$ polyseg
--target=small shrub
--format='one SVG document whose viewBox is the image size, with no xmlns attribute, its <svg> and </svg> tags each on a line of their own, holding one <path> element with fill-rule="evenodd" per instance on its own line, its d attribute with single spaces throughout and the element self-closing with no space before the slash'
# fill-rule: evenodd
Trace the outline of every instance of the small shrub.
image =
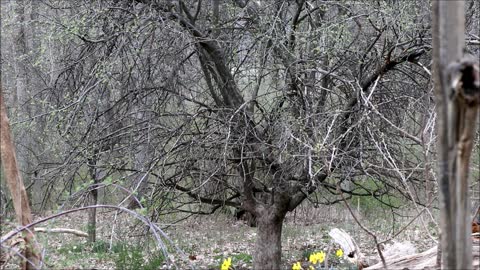
<svg viewBox="0 0 480 270">
<path fill-rule="evenodd" d="M 107 253 L 109 250 L 109 244 L 107 242 L 100 240 L 99 240 L 94 243 L 93 242 L 92 251 L 95 253 Z"/>
<path fill-rule="evenodd" d="M 165 260 L 165 256 L 164 258 L 163 254 L 160 254 L 150 259 L 146 265 L 145 264 L 143 269 L 150 270 L 156 270 L 160 268 L 161 267 Z"/>
<path fill-rule="evenodd" d="M 115 260 L 116 269 L 141 269 L 144 262 L 143 254 L 139 248 L 126 245 L 128 244 L 118 244 L 112 247 L 112 252 L 117 253 Z"/>
</svg>

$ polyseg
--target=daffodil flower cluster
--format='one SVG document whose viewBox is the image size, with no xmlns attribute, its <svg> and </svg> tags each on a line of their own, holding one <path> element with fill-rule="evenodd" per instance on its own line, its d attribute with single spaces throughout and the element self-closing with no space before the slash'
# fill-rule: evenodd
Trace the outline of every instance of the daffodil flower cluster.
<svg viewBox="0 0 480 270">
<path fill-rule="evenodd" d="M 229 270 L 231 265 L 231 259 L 230 257 L 226 259 L 225 259 L 222 264 L 221 266 L 221 270 Z"/>
<path fill-rule="evenodd" d="M 319 264 L 325 261 L 326 253 L 322 251 L 319 252 L 315 252 L 309 255 L 309 262 L 314 265 L 317 264 Z M 300 262 L 293 263 L 292 270 L 303 270 L 303 269 Z M 343 253 L 344 254 L 342 249 L 338 249 L 337 251 L 336 249 L 335 255 L 340 258 L 343 257 Z M 311 265 L 309 265 L 308 269 L 310 270 L 314 270 L 315 268 Z"/>
<path fill-rule="evenodd" d="M 301 263 L 299 262 L 297 262 L 293 264 L 292 269 L 293 270 L 301 270 L 302 268 Z"/>
<path fill-rule="evenodd" d="M 319 252 L 318 252 L 310 254 L 309 258 L 309 262 L 311 262 L 313 264 L 321 263 L 325 260 L 325 256 L 326 256 L 325 252 L 321 251 Z"/>
</svg>

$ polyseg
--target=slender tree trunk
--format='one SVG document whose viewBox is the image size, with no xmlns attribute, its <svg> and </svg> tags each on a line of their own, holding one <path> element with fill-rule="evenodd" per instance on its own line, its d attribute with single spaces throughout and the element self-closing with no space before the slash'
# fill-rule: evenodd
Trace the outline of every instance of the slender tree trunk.
<svg viewBox="0 0 480 270">
<path fill-rule="evenodd" d="M 91 188 L 89 192 L 89 204 L 92 205 L 96 205 L 98 202 L 98 191 L 96 183 L 97 184 L 98 183 L 96 170 L 95 165 L 96 167 L 96 158 L 94 157 L 93 159 L 89 160 L 90 170 L 90 176 L 93 180 L 93 184 L 94 184 Z M 88 223 L 87 227 L 88 239 L 89 242 L 94 243 L 96 240 L 96 208 L 91 208 L 88 212 Z M 96 153 L 93 154 L 96 155 Z"/>
<path fill-rule="evenodd" d="M 18 223 L 24 226 L 30 224 L 32 221 L 32 217 L 27 194 L 23 182 L 17 163 L 14 145 L 11 137 L 11 133 L 5 105 L 3 99 L 3 95 L 0 81 L 0 144 L 1 162 L 4 169 L 5 177 L 8 187 L 10 191 Z M 33 227 L 31 230 L 25 231 L 24 238 L 26 246 L 23 255 L 31 264 L 24 260 L 21 263 L 21 269 L 36 269 L 41 259 L 38 246 L 34 239 Z"/>
<path fill-rule="evenodd" d="M 29 147 L 36 158 L 29 158 L 29 163 L 31 167 L 29 168 L 30 176 L 30 180 L 32 184 L 31 191 L 32 196 L 30 198 L 33 212 L 41 210 L 42 202 L 46 193 L 44 187 L 44 177 L 41 177 L 42 171 L 38 169 L 38 160 L 43 160 L 49 156 L 44 150 L 45 146 L 44 138 L 48 136 L 45 132 L 47 123 L 45 117 L 37 117 L 33 122 L 30 133 L 30 143 Z M 26 38 L 29 42 L 27 47 L 30 49 L 29 56 L 30 62 L 42 61 L 42 45 L 41 38 L 44 34 L 39 24 L 39 17 L 41 5 L 40 1 L 31 1 L 29 4 L 31 8 L 29 10 L 29 26 L 26 32 Z M 31 102 L 34 101 L 29 112 L 29 117 L 41 115 L 43 112 L 43 107 L 36 97 L 37 95 L 41 96 L 41 93 L 45 86 L 43 78 L 39 75 L 38 69 L 29 65 L 31 72 L 29 73 L 31 77 L 29 81 L 29 97 Z M 31 152 L 29 156 L 33 156 Z"/>
<path fill-rule="evenodd" d="M 88 214 L 88 227 L 87 231 L 88 235 L 88 241 L 92 243 L 96 242 L 96 208 L 90 208 Z M 89 204 L 92 205 L 96 205 L 98 201 L 98 191 L 95 187 L 90 191 L 89 198 Z"/>
<path fill-rule="evenodd" d="M 139 146 L 140 150 L 138 153 L 133 153 L 133 158 L 134 168 L 141 172 L 139 173 L 135 173 L 132 178 L 132 191 L 135 191 L 135 198 L 132 196 L 127 207 L 127 208 L 132 209 L 137 209 L 141 207 L 138 203 L 136 199 L 141 200 L 141 198 L 145 196 L 148 186 L 149 173 L 146 174 L 149 168 L 148 158 L 153 155 L 153 149 L 150 144 L 150 141 L 146 141 L 143 145 Z"/>
<path fill-rule="evenodd" d="M 147 118 L 149 121 L 145 123 L 147 138 L 143 143 L 138 145 L 135 143 L 132 144 L 132 150 L 131 150 L 134 169 L 138 171 L 138 172 L 132 175 L 131 182 L 131 191 L 135 193 L 135 197 L 131 196 L 127 207 L 130 209 L 136 209 L 141 207 L 136 199 L 141 200 L 146 194 L 148 187 L 149 173 L 147 173 L 150 167 L 149 158 L 155 155 L 151 140 L 152 138 L 151 131 L 152 125 L 149 120 L 155 118 L 151 113 L 142 110 L 142 106 L 148 107 L 150 101 L 147 99 L 143 99 L 139 104 L 135 105 L 138 111 L 136 117 L 139 122 L 144 122 Z M 115 119 L 113 114 L 106 114 L 108 123 L 114 123 Z M 113 125 L 114 128 L 119 129 L 122 127 L 118 125 Z M 111 142 L 112 148 L 115 142 Z M 109 106 L 113 106 L 113 103 Z M 112 113 L 112 110 L 108 111 Z"/>
<path fill-rule="evenodd" d="M 254 263 L 253 262 L 254 269 L 281 269 L 281 259 L 282 251 L 281 240 L 283 221 L 286 213 L 275 214 L 270 211 L 266 210 L 257 217 L 257 234 L 255 250 Z"/>
<path fill-rule="evenodd" d="M 480 80 L 478 60 L 463 56 L 465 30 L 464 1 L 445 1 L 435 0 L 433 4 L 433 52 L 437 118 L 439 173 L 441 219 L 441 248 L 443 269 L 472 269 L 472 252 L 471 225 L 469 193 L 469 163 L 475 135 L 476 120 L 480 103 Z"/>
<path fill-rule="evenodd" d="M 26 57 L 28 56 L 28 51 L 29 47 L 27 41 L 28 41 L 27 32 L 25 25 L 28 21 L 28 15 L 26 11 L 24 0 L 16 0 L 15 13 L 17 17 L 17 26 L 14 33 L 14 44 L 16 60 L 14 64 L 15 68 L 16 88 L 16 97 L 15 104 L 17 112 L 15 117 L 23 118 L 30 117 L 31 113 L 30 106 L 25 106 L 29 99 L 30 76 L 28 70 Z M 30 176 L 29 174 L 31 170 L 31 160 L 29 151 L 32 147 L 31 138 L 32 140 L 31 132 L 29 132 L 29 128 L 23 128 L 18 131 L 16 138 L 17 160 L 19 168 L 23 173 L 23 179 L 27 186 L 29 186 L 31 182 Z M 27 190 L 29 198 L 32 198 L 31 189 Z"/>
</svg>

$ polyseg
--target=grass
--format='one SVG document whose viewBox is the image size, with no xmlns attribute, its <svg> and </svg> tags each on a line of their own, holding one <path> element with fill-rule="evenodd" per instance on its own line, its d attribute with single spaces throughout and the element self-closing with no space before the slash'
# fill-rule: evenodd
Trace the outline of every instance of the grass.
<svg viewBox="0 0 480 270">
<path fill-rule="evenodd" d="M 236 254 L 232 254 L 227 256 L 222 255 L 218 255 L 214 257 L 215 259 L 219 261 L 219 263 L 224 262 L 222 261 L 228 258 L 228 257 L 232 258 L 232 260 L 233 264 L 244 263 L 250 264 L 253 262 L 253 258 L 252 255 L 245 253 L 240 253 Z"/>
<path fill-rule="evenodd" d="M 116 269 L 134 270 L 139 269 L 152 270 L 159 269 L 165 263 L 165 258 L 161 252 L 150 256 L 145 251 L 144 247 L 139 245 L 133 245 L 126 242 L 116 242 L 111 245 L 104 241 L 100 240 L 92 244 L 82 241 L 75 241 L 66 243 L 57 249 L 57 256 L 48 256 L 45 260 L 48 266 L 59 268 L 77 267 L 86 268 L 92 268 L 91 263 L 97 264 L 100 262 L 110 261 L 109 267 Z M 89 257 L 89 262 L 84 259 Z"/>
</svg>

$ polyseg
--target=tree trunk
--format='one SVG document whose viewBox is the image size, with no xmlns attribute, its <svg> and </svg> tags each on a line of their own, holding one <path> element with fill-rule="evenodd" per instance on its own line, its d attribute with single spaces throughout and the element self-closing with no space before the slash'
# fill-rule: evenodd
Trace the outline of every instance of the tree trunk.
<svg viewBox="0 0 480 270">
<path fill-rule="evenodd" d="M 88 210 L 88 226 L 87 224 L 88 241 L 93 244 L 96 240 L 96 209 L 95 207 Z M 98 191 L 95 186 L 90 192 L 89 197 L 89 204 L 92 205 L 96 205 L 98 201 Z"/>
<path fill-rule="evenodd" d="M 472 269 L 472 256 L 471 225 L 469 191 L 469 169 L 470 157 L 473 146 L 478 108 L 480 104 L 480 79 L 478 63 L 478 59 L 463 57 L 465 30 L 464 1 L 438 1 L 433 1 L 433 62 L 436 99 L 438 144 L 439 176 L 441 219 L 441 240 L 442 266 L 446 269 Z"/>
<path fill-rule="evenodd" d="M 31 192 L 32 196 L 29 197 L 33 211 L 40 211 L 46 191 L 44 187 L 47 181 L 42 176 L 42 170 L 38 168 L 39 161 L 47 158 L 48 154 L 44 151 L 46 142 L 44 138 L 48 136 L 46 132 L 47 128 L 47 124 L 46 117 L 37 117 L 33 121 L 29 135 L 29 143 L 28 147 L 32 150 L 29 151 L 29 161 L 30 167 L 28 168 L 30 184 L 32 182 Z M 29 53 L 29 62 L 35 62 L 42 61 L 42 49 L 45 44 L 42 44 L 42 38 L 44 34 L 39 22 L 40 21 L 41 5 L 40 1 L 30 1 L 29 17 L 29 21 L 25 36 Z M 42 95 L 42 91 L 46 86 L 44 83 L 44 79 L 40 74 L 36 68 L 29 65 L 30 75 L 28 88 L 29 92 L 29 100 L 33 103 L 28 111 L 30 117 L 40 115 L 44 113 L 44 107 L 37 97 Z M 36 158 L 31 158 L 33 156 Z"/>
<path fill-rule="evenodd" d="M 31 210 L 29 204 L 28 198 L 22 178 L 18 168 L 16 156 L 10 129 L 9 121 L 7 115 L 7 111 L 2 97 L 1 82 L 0 83 L 0 152 L 1 162 L 4 169 L 5 177 L 8 187 L 10 191 L 18 223 L 24 226 L 30 224 L 32 220 Z M 26 260 L 22 260 L 21 265 L 21 269 L 36 269 L 36 266 L 40 265 L 41 257 L 39 253 L 40 251 L 38 244 L 34 241 L 34 234 L 31 230 L 24 232 L 25 248 L 23 254 L 23 258 L 25 258 L 32 263 L 28 263 Z"/>
<path fill-rule="evenodd" d="M 136 146 L 136 148 L 140 148 L 139 152 L 133 154 L 133 158 L 134 168 L 139 172 L 134 174 L 132 178 L 132 192 L 134 192 L 135 196 L 131 196 L 129 200 L 128 209 L 137 209 L 145 206 L 140 205 L 138 201 L 142 199 L 146 194 L 148 186 L 149 173 L 147 173 L 151 164 L 148 163 L 148 158 L 154 155 L 154 150 L 151 144 L 150 140 L 147 140 L 144 145 Z M 149 133 L 150 127 L 147 129 Z M 150 123 L 146 124 L 150 126 Z"/>
<path fill-rule="evenodd" d="M 285 217 L 285 213 L 278 215 L 272 215 L 272 213 L 263 213 L 257 217 L 257 234 L 255 250 L 254 263 L 253 262 L 254 269 L 281 269 L 281 238 L 283 222 Z"/>
<path fill-rule="evenodd" d="M 26 59 L 28 55 L 29 47 L 27 43 L 28 40 L 26 34 L 28 27 L 24 26 L 28 23 L 28 15 L 25 9 L 25 4 L 24 0 L 16 0 L 15 13 L 17 17 L 17 26 L 14 33 L 14 44 L 16 60 L 14 63 L 16 76 L 16 82 L 15 105 L 17 112 L 15 117 L 22 118 L 26 118 L 31 116 L 30 106 L 26 106 L 26 104 L 29 100 L 29 94 L 30 76 L 28 70 L 28 64 Z M 30 153 L 28 149 L 32 149 L 33 144 L 31 143 L 32 137 L 29 128 L 21 128 L 16 135 L 16 144 L 17 160 L 19 168 L 22 173 L 24 183 L 29 187 L 31 182 L 30 175 L 32 158 L 29 157 Z M 27 192 L 30 199 L 33 197 L 30 188 Z"/>
<path fill-rule="evenodd" d="M 96 205 L 98 202 L 98 185 L 97 187 L 98 181 L 97 174 L 95 166 L 96 166 L 96 157 L 89 160 L 90 170 L 90 176 L 93 180 L 93 184 L 90 188 L 89 193 L 89 205 Z M 88 241 L 93 244 L 96 240 L 96 208 L 94 207 L 88 210 L 88 226 L 87 224 Z M 94 155 L 95 157 L 96 153 L 95 151 Z"/>
</svg>

